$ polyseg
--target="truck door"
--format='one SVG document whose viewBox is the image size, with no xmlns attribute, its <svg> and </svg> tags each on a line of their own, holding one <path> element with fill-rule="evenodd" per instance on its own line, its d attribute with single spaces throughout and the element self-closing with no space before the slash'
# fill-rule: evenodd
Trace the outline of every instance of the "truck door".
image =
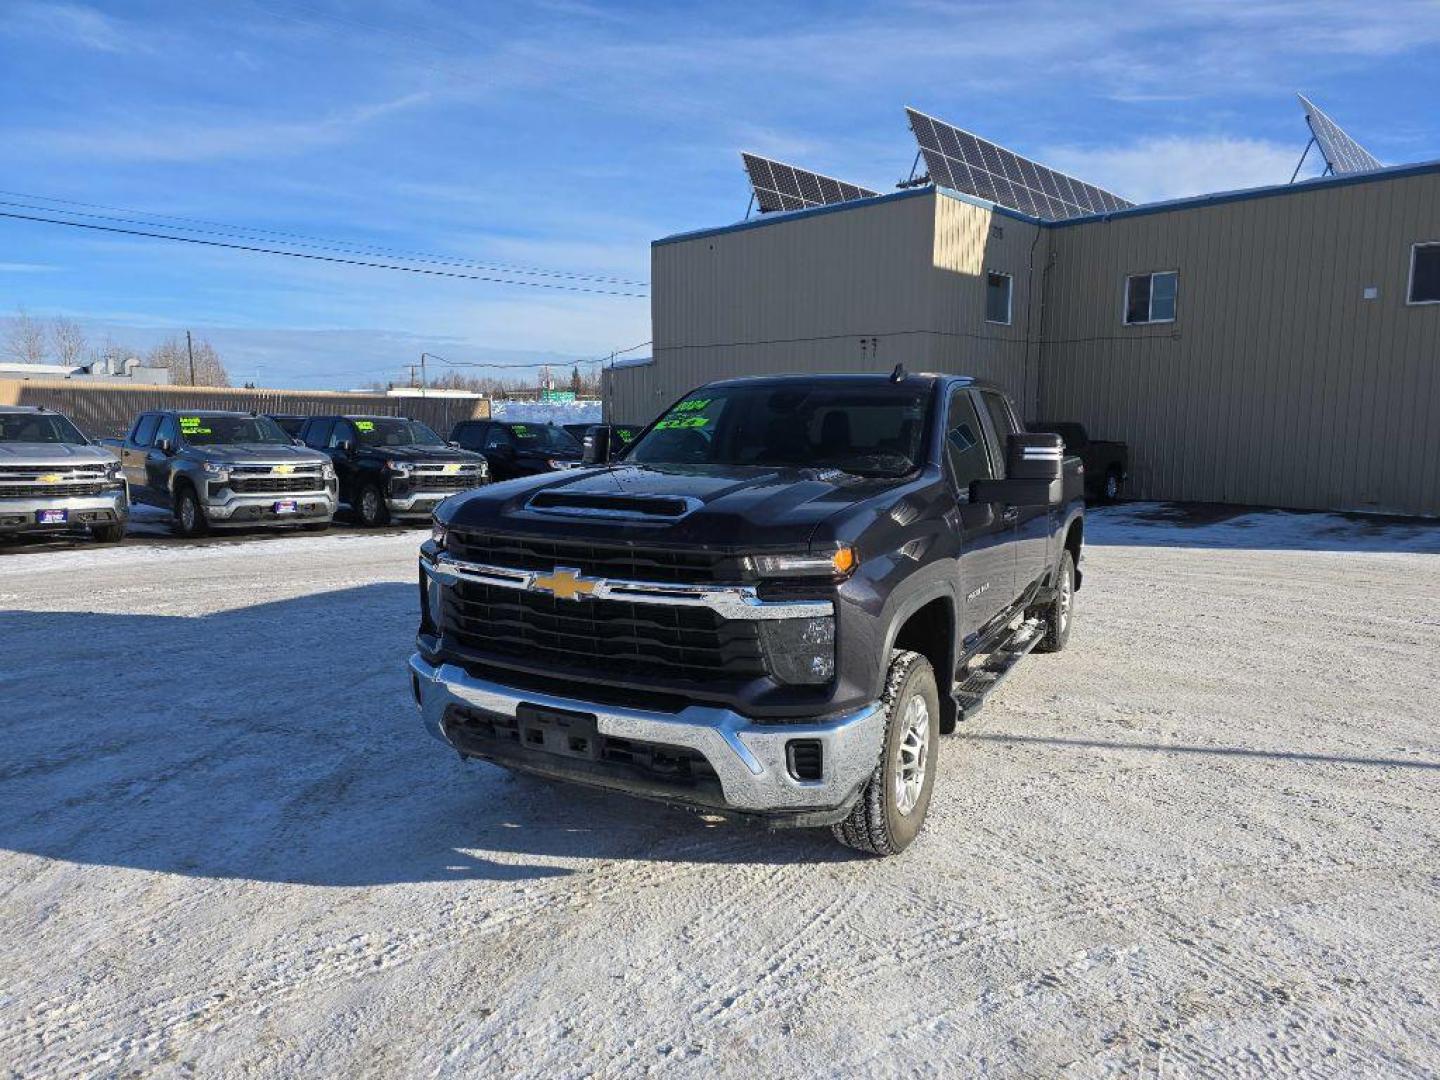
<svg viewBox="0 0 1440 1080">
<path fill-rule="evenodd" d="M 355 454 L 359 447 L 358 434 L 352 423 L 344 418 L 336 418 L 325 440 L 324 449 L 331 458 L 336 472 L 340 500 L 354 505 L 356 469 Z"/>
<path fill-rule="evenodd" d="M 173 415 L 164 415 L 160 420 L 152 444 L 145 453 L 146 484 L 155 505 L 170 506 L 172 497 L 170 481 L 173 457 L 179 446 L 179 428 Z M 162 449 L 162 445 L 169 446 L 168 450 Z"/>
<path fill-rule="evenodd" d="M 1015 548 L 1016 564 L 1016 577 L 1013 598 L 1021 596 L 1037 578 L 1041 577 L 1047 570 L 1050 529 L 1050 511 L 1044 506 L 1006 508 L 1015 520 L 1016 540 Z M 991 421 L 1000 452 L 999 461 L 1002 475 L 1009 436 L 1021 430 L 1014 412 L 1006 398 L 998 392 L 987 390 L 981 392 L 981 398 Z"/>
<path fill-rule="evenodd" d="M 158 414 L 142 412 L 131 431 L 124 441 L 121 448 L 122 467 L 131 490 L 132 498 L 142 501 L 149 501 L 148 482 L 145 467 L 145 457 L 159 422 Z"/>
<path fill-rule="evenodd" d="M 986 627 L 1013 600 L 1014 582 L 1013 521 L 1005 518 L 1005 507 L 995 504 L 971 504 L 968 491 L 972 481 L 996 478 L 996 463 L 1004 460 L 992 453 L 971 392 L 962 388 L 952 392 L 947 406 L 944 454 L 945 469 L 958 505 L 952 520 L 958 535 L 959 623 L 963 637 L 968 641 Z"/>
</svg>

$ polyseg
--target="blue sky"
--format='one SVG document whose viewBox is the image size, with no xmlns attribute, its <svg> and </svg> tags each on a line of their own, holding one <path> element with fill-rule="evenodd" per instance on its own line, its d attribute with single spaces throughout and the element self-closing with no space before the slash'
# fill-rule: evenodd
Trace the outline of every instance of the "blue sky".
<svg viewBox="0 0 1440 1080">
<path fill-rule="evenodd" d="M 891 2 L 883 4 L 441 3 L 430 0 L 163 0 L 85 4 L 0 0 L 0 189 L 494 263 L 643 281 L 649 277 L 649 241 L 665 234 L 739 220 L 749 198 L 737 151 L 749 148 L 885 191 L 908 173 L 915 149 L 902 112 L 908 103 L 1138 201 L 1287 180 L 1308 135 L 1293 92 L 1303 90 L 1387 164 L 1440 158 L 1440 3 L 1267 0 L 1144 4 Z M 649 338 L 648 300 L 346 268 L 0 219 L 0 311 L 77 317 L 93 334 L 143 346 L 187 326 L 212 339 L 236 376 L 269 385 L 346 386 L 398 375 L 422 350 L 469 362 L 517 363 L 592 358 Z"/>
</svg>

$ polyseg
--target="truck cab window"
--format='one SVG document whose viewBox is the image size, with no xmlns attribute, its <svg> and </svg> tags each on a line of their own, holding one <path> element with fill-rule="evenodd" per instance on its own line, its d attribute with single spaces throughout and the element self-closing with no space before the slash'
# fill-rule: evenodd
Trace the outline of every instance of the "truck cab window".
<svg viewBox="0 0 1440 1080">
<path fill-rule="evenodd" d="M 353 444 L 357 442 L 353 426 L 347 421 L 337 419 L 327 441 L 327 448 L 331 449 L 338 448 L 342 442 L 349 442 Z"/>
<path fill-rule="evenodd" d="M 1005 454 L 1009 436 L 1019 431 L 1019 427 L 1004 397 L 991 391 L 983 391 L 981 396 L 991 420 L 995 432 L 996 442 L 995 449 L 997 457 L 994 463 L 995 477 L 1003 479 L 1005 474 Z"/>
<path fill-rule="evenodd" d="M 146 446 L 150 445 L 160 418 L 155 414 L 145 414 L 139 420 L 132 435 L 132 442 L 137 446 Z"/>
<path fill-rule="evenodd" d="M 327 446 L 334 421 L 329 419 L 321 419 L 313 422 L 306 428 L 305 439 L 306 445 L 315 449 L 323 449 Z"/>
<path fill-rule="evenodd" d="M 958 490 L 968 490 L 971 481 L 993 478 L 978 414 L 970 394 L 962 389 L 951 395 L 947 413 L 945 440 L 945 461 L 950 476 Z"/>
<path fill-rule="evenodd" d="M 502 427 L 497 426 L 490 430 L 485 440 L 483 450 L 498 450 L 513 444 L 508 431 Z"/>
<path fill-rule="evenodd" d="M 158 445 L 163 441 L 167 441 L 172 448 L 178 445 L 178 429 L 174 417 L 166 415 L 161 421 L 155 434 L 154 445 Z"/>
</svg>

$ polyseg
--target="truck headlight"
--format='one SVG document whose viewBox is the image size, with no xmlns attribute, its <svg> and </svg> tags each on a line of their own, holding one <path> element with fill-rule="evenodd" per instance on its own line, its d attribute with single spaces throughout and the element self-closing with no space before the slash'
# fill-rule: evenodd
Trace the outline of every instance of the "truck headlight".
<svg viewBox="0 0 1440 1080">
<path fill-rule="evenodd" d="M 833 616 L 812 618 L 761 620 L 760 625 L 761 640 L 771 673 L 780 682 L 791 684 L 823 684 L 831 681 L 835 674 L 835 628 Z"/>
<path fill-rule="evenodd" d="M 332 480 L 335 476 L 335 470 L 332 462 L 327 461 L 322 464 L 321 471 L 323 480 Z"/>
<path fill-rule="evenodd" d="M 432 541 L 439 551 L 444 551 L 446 547 L 446 542 L 448 530 L 446 525 L 437 519 L 432 519 Z"/>
<path fill-rule="evenodd" d="M 230 474 L 230 467 L 227 463 L 206 461 L 201 464 L 207 478 L 222 480 L 227 479 Z"/>
<path fill-rule="evenodd" d="M 819 555 L 797 554 L 756 555 L 749 558 L 750 567 L 760 578 L 806 577 L 826 577 L 841 580 L 849 577 L 858 565 L 858 556 L 853 548 L 844 545 L 832 553 Z"/>
<path fill-rule="evenodd" d="M 385 467 L 389 470 L 398 474 L 408 476 L 412 470 L 413 466 L 410 462 L 393 460 L 386 460 Z"/>
</svg>

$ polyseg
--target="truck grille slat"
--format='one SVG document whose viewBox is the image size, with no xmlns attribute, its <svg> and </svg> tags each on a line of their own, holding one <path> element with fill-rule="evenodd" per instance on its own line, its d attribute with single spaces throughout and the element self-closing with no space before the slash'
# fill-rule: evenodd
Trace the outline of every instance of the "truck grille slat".
<svg viewBox="0 0 1440 1080">
<path fill-rule="evenodd" d="M 670 608 L 612 600 L 569 600 L 464 581 L 448 592 L 441 630 L 461 646 L 486 655 L 604 676 L 642 675 L 663 669 L 668 675 L 699 683 L 765 675 L 767 670 L 760 645 L 758 628 L 753 620 L 727 620 L 704 608 Z"/>
<path fill-rule="evenodd" d="M 228 487 L 237 494 L 257 494 L 323 491 L 325 486 L 319 473 L 308 475 L 282 476 L 248 476 L 244 477 L 232 475 L 229 481 L 222 486 Z"/>
</svg>

